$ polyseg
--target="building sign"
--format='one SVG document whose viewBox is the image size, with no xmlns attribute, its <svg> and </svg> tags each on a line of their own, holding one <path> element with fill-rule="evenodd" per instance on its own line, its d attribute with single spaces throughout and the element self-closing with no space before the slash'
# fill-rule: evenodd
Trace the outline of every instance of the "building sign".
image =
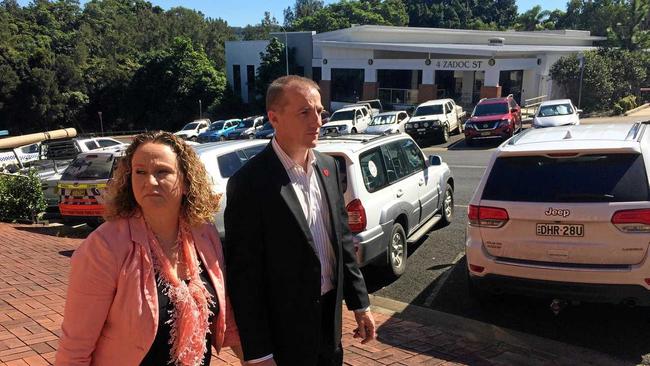
<svg viewBox="0 0 650 366">
<path fill-rule="evenodd" d="M 487 60 L 467 59 L 439 59 L 432 62 L 436 70 L 477 70 L 484 69 L 487 64 Z"/>
</svg>

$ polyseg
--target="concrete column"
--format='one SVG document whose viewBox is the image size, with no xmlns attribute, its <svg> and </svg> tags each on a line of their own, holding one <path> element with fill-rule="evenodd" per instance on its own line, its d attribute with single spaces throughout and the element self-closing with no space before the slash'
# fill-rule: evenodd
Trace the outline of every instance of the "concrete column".
<svg viewBox="0 0 650 366">
<path fill-rule="evenodd" d="M 321 80 L 319 83 L 320 92 L 321 98 L 321 102 L 324 108 L 329 111 L 331 110 L 330 104 L 331 96 L 331 81 L 329 80 Z"/>
<path fill-rule="evenodd" d="M 326 65 L 322 65 L 321 72 L 321 79 L 324 80 L 330 81 L 331 79 L 331 69 L 330 67 Z"/>
<path fill-rule="evenodd" d="M 433 68 L 425 68 L 427 69 L 422 69 L 422 84 L 429 84 L 433 85 L 435 81 L 434 76 L 435 72 Z"/>
<path fill-rule="evenodd" d="M 377 70 L 374 68 L 370 67 L 366 67 L 365 69 L 364 67 L 364 82 L 368 83 L 372 82 L 373 83 L 377 82 Z"/>
<path fill-rule="evenodd" d="M 377 82 L 364 82 L 363 88 L 363 92 L 362 96 L 363 100 L 368 100 L 377 98 L 378 87 Z"/>
<path fill-rule="evenodd" d="M 413 89 L 417 89 L 418 87 L 418 74 L 417 70 L 412 70 L 411 75 L 411 84 L 410 88 Z"/>
<path fill-rule="evenodd" d="M 435 84 L 420 84 L 418 90 L 418 103 L 421 103 L 430 100 L 436 99 L 437 95 L 437 88 Z"/>
<path fill-rule="evenodd" d="M 472 104 L 473 95 L 474 81 L 474 71 L 463 71 L 462 92 L 462 98 L 461 96 L 462 103 L 467 105 Z"/>
</svg>

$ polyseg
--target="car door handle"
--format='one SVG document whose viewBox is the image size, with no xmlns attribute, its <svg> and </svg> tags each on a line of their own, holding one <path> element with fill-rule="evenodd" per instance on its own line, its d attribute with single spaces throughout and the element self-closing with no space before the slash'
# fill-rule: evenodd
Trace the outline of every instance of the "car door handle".
<svg viewBox="0 0 650 366">
<path fill-rule="evenodd" d="M 398 198 L 402 196 L 404 193 L 402 189 L 398 189 L 396 193 L 396 197 Z"/>
</svg>

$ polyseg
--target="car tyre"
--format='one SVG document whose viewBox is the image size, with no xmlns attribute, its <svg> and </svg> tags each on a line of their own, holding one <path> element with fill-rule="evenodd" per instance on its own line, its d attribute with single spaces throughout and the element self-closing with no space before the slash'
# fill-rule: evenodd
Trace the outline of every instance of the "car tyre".
<svg viewBox="0 0 650 366">
<path fill-rule="evenodd" d="M 448 226 L 452 222 L 454 209 L 454 203 L 453 190 L 452 186 L 448 182 L 445 192 L 442 203 L 441 210 L 441 226 Z"/>
<path fill-rule="evenodd" d="M 195 136 L 191 136 L 189 140 L 193 142 L 196 142 L 197 141 L 197 137 Z"/>
<path fill-rule="evenodd" d="M 226 137 L 222 135 L 222 136 L 219 137 L 219 141 L 226 141 Z"/>
<path fill-rule="evenodd" d="M 449 139 L 450 132 L 449 131 L 449 126 L 446 124 L 445 124 L 442 129 L 439 135 L 438 139 L 439 143 L 446 143 Z"/>
<path fill-rule="evenodd" d="M 357 129 L 356 128 L 352 128 L 351 130 L 351 134 L 356 134 L 357 133 Z"/>
<path fill-rule="evenodd" d="M 394 223 L 389 239 L 387 251 L 387 268 L 391 276 L 396 278 L 401 276 L 406 271 L 407 249 L 407 244 L 405 231 L 400 223 Z"/>
<path fill-rule="evenodd" d="M 249 136 L 248 134 L 248 139 L 255 139 L 255 134 L 250 134 Z"/>
</svg>

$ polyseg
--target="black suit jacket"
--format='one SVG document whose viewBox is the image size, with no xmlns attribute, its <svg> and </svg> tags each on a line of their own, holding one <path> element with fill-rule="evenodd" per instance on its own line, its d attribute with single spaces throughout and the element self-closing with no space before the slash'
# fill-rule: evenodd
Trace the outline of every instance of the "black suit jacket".
<svg viewBox="0 0 650 366">
<path fill-rule="evenodd" d="M 349 309 L 354 310 L 370 306 L 364 280 L 357 265 L 336 163 L 333 158 L 316 152 L 316 170 L 322 191 L 329 205 L 331 228 L 330 237 L 336 257 L 335 279 L 336 295 L 334 334 L 321 334 L 320 279 L 320 264 L 313 239 L 299 202 L 284 167 L 270 144 L 230 178 L 227 187 L 227 206 L 225 211 L 227 284 L 246 360 L 255 359 L 273 353 L 278 365 L 315 365 L 322 336 L 334 341 L 328 343 L 338 345 L 341 338 L 341 306 L 343 297 Z"/>
</svg>

